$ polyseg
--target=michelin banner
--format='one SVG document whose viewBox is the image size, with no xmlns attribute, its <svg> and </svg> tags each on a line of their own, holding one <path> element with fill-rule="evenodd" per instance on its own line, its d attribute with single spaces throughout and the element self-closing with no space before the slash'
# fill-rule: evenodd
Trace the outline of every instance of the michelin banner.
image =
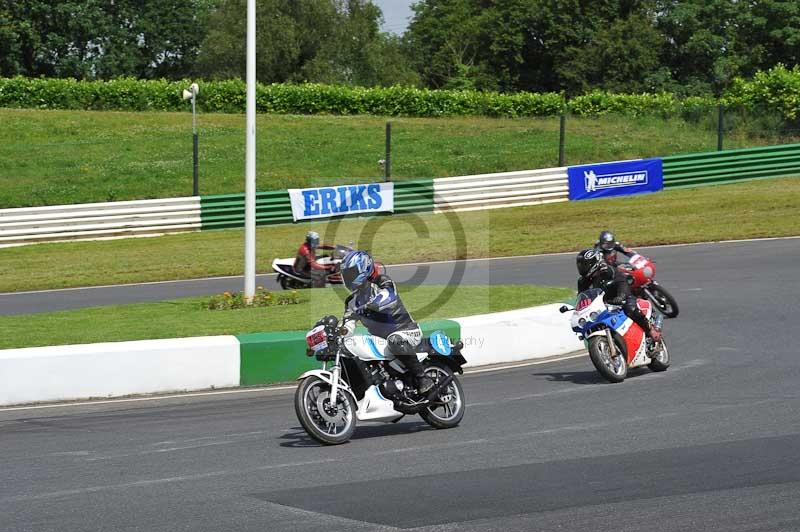
<svg viewBox="0 0 800 532">
<path fill-rule="evenodd" d="M 354 214 L 368 214 L 380 212 L 394 212 L 394 205 L 393 182 L 362 185 L 352 185 L 332 187 L 301 189 L 288 189 L 294 221 Z"/>
<path fill-rule="evenodd" d="M 568 167 L 569 200 L 581 200 L 615 196 L 622 196 L 661 191 L 663 187 L 662 159 L 643 159 L 639 160 Z"/>
</svg>

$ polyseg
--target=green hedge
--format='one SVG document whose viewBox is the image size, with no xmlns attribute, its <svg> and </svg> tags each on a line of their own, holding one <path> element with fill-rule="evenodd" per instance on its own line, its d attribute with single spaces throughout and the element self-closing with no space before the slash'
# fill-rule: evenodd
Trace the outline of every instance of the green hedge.
<svg viewBox="0 0 800 532">
<path fill-rule="evenodd" d="M 406 87 L 372 88 L 348 87 L 313 84 L 294 85 L 290 84 L 261 85 L 257 86 L 257 108 L 260 113 L 294 114 L 312 114 L 406 116 L 428 117 L 462 115 L 479 115 L 499 117 L 536 116 L 552 116 L 558 114 L 563 106 L 562 96 L 553 93 L 537 94 L 529 93 L 505 94 L 470 91 L 436 91 Z M 73 79 L 16 78 L 0 78 L 0 107 L 132 111 L 186 111 L 187 105 L 181 98 L 182 90 L 189 85 L 189 81 L 178 82 L 123 79 L 108 81 L 77 81 Z M 199 109 L 205 112 L 244 113 L 246 105 L 246 84 L 240 80 L 200 82 Z"/>
<path fill-rule="evenodd" d="M 369 88 L 306 84 L 299 85 L 287 84 L 258 85 L 257 106 L 260 113 L 404 116 L 427 117 L 469 115 L 500 117 L 538 117 L 559 115 L 565 108 L 575 115 L 596 116 L 610 113 L 634 116 L 678 116 L 690 118 L 709 114 L 720 102 L 731 108 L 777 113 L 784 121 L 796 121 L 800 115 L 800 66 L 789 69 L 780 65 L 768 71 L 759 73 L 751 80 L 738 79 L 720 100 L 710 96 L 679 99 L 671 93 L 619 94 L 597 91 L 565 101 L 562 95 L 554 93 L 521 93 L 507 94 L 488 92 L 420 89 L 407 87 Z M 77 81 L 73 79 L 20 78 L 0 78 L 0 107 L 132 111 L 186 111 L 187 105 L 181 98 L 182 91 L 191 82 L 181 81 L 120 79 L 109 81 Z M 202 82 L 198 105 L 203 112 L 243 113 L 246 105 L 246 85 L 240 80 Z"/>
</svg>

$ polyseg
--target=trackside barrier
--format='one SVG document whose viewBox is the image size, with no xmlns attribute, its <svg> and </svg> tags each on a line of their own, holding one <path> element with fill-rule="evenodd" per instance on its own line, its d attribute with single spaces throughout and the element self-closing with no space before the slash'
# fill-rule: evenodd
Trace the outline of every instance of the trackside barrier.
<svg viewBox="0 0 800 532">
<path fill-rule="evenodd" d="M 199 390 L 213 388 L 269 384 L 294 381 L 303 371 L 321 366 L 316 360 L 305 356 L 305 332 L 287 332 L 205 337 L 0 350 L 0 406 L 49 401 L 117 397 L 125 395 Z M 583 348 L 569 328 L 569 316 L 558 313 L 558 304 L 540 307 L 464 318 L 425 321 L 420 324 L 426 336 L 436 329 L 443 330 L 453 341 L 462 340 L 465 346 L 463 352 L 470 367 L 565 354 Z"/>
<path fill-rule="evenodd" d="M 0 210 L 0 244 L 8 244 L 139 235 L 198 230 L 201 226 L 201 206 L 199 197 L 116 202 L 6 209 Z"/>
<path fill-rule="evenodd" d="M 567 167 L 546 169 L 433 179 L 435 210 L 464 211 L 489 209 L 568 201 Z"/>
<path fill-rule="evenodd" d="M 202 230 L 236 228 L 244 227 L 244 194 L 205 196 L 201 198 Z M 433 180 L 417 180 L 415 181 L 401 181 L 394 183 L 394 195 L 395 214 L 418 212 L 428 212 L 433 210 Z M 256 225 L 292 223 L 293 219 L 288 191 L 259 192 L 256 197 Z"/>
<path fill-rule="evenodd" d="M 664 185 L 666 189 L 730 183 L 743 180 L 772 177 L 800 176 L 800 143 L 782 145 L 663 157 Z"/>
<path fill-rule="evenodd" d="M 303 372 L 321 366 L 315 359 L 305 356 L 306 351 L 305 330 L 273 333 L 260 333 L 241 335 L 237 337 L 241 346 L 241 385 L 258 385 L 291 381 Z M 427 335 L 438 329 L 444 331 L 455 343 L 460 337 L 460 329 L 456 320 L 432 320 L 419 323 L 423 333 Z M 365 333 L 360 327 L 357 332 Z"/>
<path fill-rule="evenodd" d="M 175 232 L 236 228 L 244 227 L 244 194 L 232 194 L 197 197 L 9 209 L 0 210 L 0 246 L 77 239 L 93 239 L 161 234 Z M 394 214 L 423 212 L 466 211 L 531 205 L 567 201 L 569 197 L 568 167 L 420 180 L 398 181 L 394 183 Z M 663 184 L 665 189 L 729 183 L 750 179 L 800 175 L 800 144 L 783 145 L 663 157 Z M 258 192 L 256 202 L 256 223 L 260 225 L 292 223 L 293 219 L 288 191 Z M 608 164 L 572 166 L 573 170 Z"/>
<path fill-rule="evenodd" d="M 36 402 L 106 397 L 235 386 L 239 384 L 240 366 L 239 341 L 233 336 L 204 337 L 105 343 L 0 350 L 0 405 Z"/>
</svg>

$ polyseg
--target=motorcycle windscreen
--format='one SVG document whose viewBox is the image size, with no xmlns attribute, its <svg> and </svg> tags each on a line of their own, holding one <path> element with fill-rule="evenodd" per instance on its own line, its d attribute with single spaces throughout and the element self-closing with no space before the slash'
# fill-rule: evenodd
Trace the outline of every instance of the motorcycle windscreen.
<svg viewBox="0 0 800 532">
<path fill-rule="evenodd" d="M 580 311 L 587 307 L 591 305 L 594 300 L 598 297 L 602 297 L 603 293 L 601 289 L 596 288 L 592 288 L 578 294 L 575 307 L 575 311 Z"/>
</svg>

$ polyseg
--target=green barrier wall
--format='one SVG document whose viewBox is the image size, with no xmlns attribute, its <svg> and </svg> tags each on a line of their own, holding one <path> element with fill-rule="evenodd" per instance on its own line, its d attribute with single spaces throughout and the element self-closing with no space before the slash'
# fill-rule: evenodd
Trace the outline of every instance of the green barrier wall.
<svg viewBox="0 0 800 532">
<path fill-rule="evenodd" d="M 241 335 L 237 337 L 240 343 L 241 368 L 240 373 L 240 384 L 244 386 L 249 385 L 259 385 L 293 381 L 302 373 L 311 369 L 320 368 L 321 364 L 314 359 L 306 356 L 305 332 L 260 333 Z M 455 342 L 460 338 L 460 325 L 454 320 L 430 320 L 419 324 L 426 336 L 437 329 L 442 330 Z"/>
<path fill-rule="evenodd" d="M 244 227 L 245 198 L 243 194 L 201 196 L 201 216 L 202 230 L 236 228 Z M 394 192 L 395 214 L 433 211 L 433 180 L 415 180 L 394 182 Z M 292 223 L 293 221 L 288 191 L 277 191 L 259 192 L 256 196 L 256 225 Z"/>
<path fill-rule="evenodd" d="M 783 145 L 702 153 L 663 157 L 664 187 L 668 189 L 675 188 L 729 183 L 751 179 L 800 175 L 800 143 Z"/>
</svg>

